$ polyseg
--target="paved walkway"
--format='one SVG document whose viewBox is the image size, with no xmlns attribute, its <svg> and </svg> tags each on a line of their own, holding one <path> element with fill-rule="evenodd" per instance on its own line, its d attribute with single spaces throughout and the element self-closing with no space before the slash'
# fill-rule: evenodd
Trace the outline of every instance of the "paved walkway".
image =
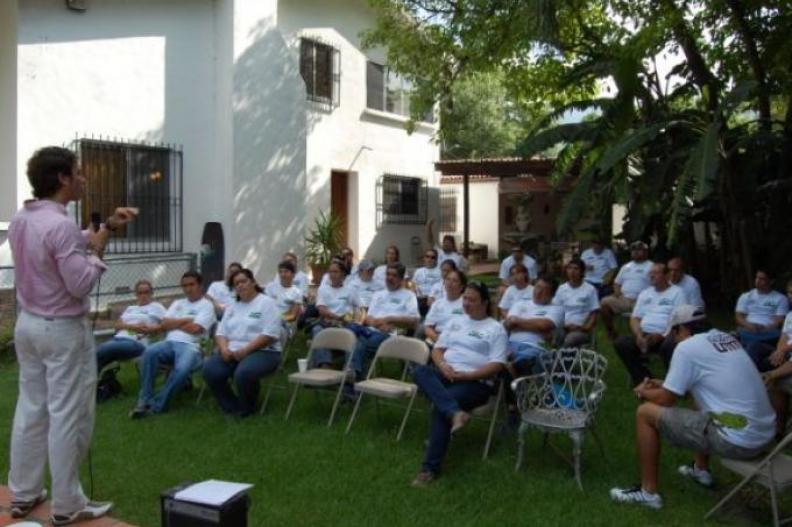
<svg viewBox="0 0 792 527">
<path fill-rule="evenodd" d="M 7 486 L 0 486 L 0 527 L 10 526 L 24 522 L 32 522 L 44 526 L 49 526 L 51 525 L 48 519 L 50 515 L 50 504 L 49 500 L 36 507 L 26 518 L 20 519 L 13 519 L 10 515 L 10 494 Z M 104 517 L 95 520 L 87 521 L 76 524 L 82 527 L 135 527 L 131 525 L 109 517 Z"/>
</svg>

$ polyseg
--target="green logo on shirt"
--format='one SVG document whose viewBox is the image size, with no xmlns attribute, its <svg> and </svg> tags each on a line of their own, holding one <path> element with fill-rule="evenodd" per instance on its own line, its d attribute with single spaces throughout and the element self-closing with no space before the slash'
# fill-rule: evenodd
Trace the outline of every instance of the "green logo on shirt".
<svg viewBox="0 0 792 527">
<path fill-rule="evenodd" d="M 247 316 L 250 318 L 256 319 L 260 319 L 262 317 L 262 313 L 260 312 L 252 312 Z"/>
<path fill-rule="evenodd" d="M 484 339 L 486 335 L 483 333 L 478 331 L 472 330 L 468 332 L 468 336 L 479 339 Z"/>
</svg>

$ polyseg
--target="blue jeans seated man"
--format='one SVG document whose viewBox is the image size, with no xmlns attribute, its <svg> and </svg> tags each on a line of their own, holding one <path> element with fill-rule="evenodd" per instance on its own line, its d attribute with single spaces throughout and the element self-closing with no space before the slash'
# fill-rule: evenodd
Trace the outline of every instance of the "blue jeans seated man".
<svg viewBox="0 0 792 527">
<path fill-rule="evenodd" d="M 351 364 L 353 371 L 354 369 L 356 379 L 361 380 L 365 378 L 367 371 L 367 366 L 373 358 L 380 345 L 392 335 L 368 328 L 369 331 L 357 334 L 357 341 L 355 350 L 352 357 Z"/>
<path fill-rule="evenodd" d="M 202 362 L 199 348 L 195 344 L 166 340 L 154 344 L 145 349 L 141 359 L 141 386 L 136 407 L 131 416 L 140 418 L 148 413 L 161 413 L 165 411 L 171 398 L 183 388 L 192 372 L 199 368 Z M 160 366 L 173 366 L 161 390 L 154 395 L 154 383 Z M 148 411 L 135 412 L 139 409 Z"/>
<path fill-rule="evenodd" d="M 281 351 L 269 349 L 261 349 L 248 354 L 240 361 L 233 360 L 225 362 L 219 353 L 215 353 L 205 363 L 203 367 L 203 377 L 224 412 L 242 417 L 247 417 L 255 412 L 259 394 L 260 384 L 260 379 L 276 371 L 281 361 Z M 236 395 L 232 390 L 229 382 L 232 378 L 236 389 Z"/>
<path fill-rule="evenodd" d="M 145 351 L 145 345 L 139 341 L 127 338 L 118 337 L 114 337 L 96 347 L 97 359 L 97 371 L 100 372 L 111 362 L 129 360 L 139 357 Z"/>
<path fill-rule="evenodd" d="M 747 331 L 741 328 L 737 330 L 738 338 L 747 351 L 748 348 L 756 343 L 766 344 L 771 347 L 771 353 L 774 348 L 779 338 L 781 333 L 780 329 L 776 329 L 767 331 L 755 332 Z"/>
<path fill-rule="evenodd" d="M 491 384 L 483 381 L 463 381 L 451 382 L 444 377 L 435 366 L 418 366 L 415 370 L 413 376 L 414 381 L 433 404 L 431 420 L 429 441 L 422 464 L 422 472 L 437 474 L 440 470 L 443 459 L 448 449 L 451 433 L 451 419 L 459 411 L 469 411 L 486 403 L 493 392 Z"/>
</svg>

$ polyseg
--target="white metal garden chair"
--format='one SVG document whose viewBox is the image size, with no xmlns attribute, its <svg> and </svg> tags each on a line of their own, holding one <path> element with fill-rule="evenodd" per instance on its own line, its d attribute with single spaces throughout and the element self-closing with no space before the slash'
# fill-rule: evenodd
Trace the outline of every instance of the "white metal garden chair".
<svg viewBox="0 0 792 527">
<path fill-rule="evenodd" d="M 573 442 L 573 466 L 576 480 L 581 490 L 580 458 L 584 434 L 587 429 L 591 428 L 596 440 L 601 444 L 592 427 L 596 411 L 606 388 L 603 378 L 607 367 L 607 359 L 592 350 L 572 348 L 545 351 L 538 359 L 543 372 L 515 379 L 512 383 L 521 420 L 518 436 L 518 455 L 515 470 L 519 470 L 523 459 L 525 434 L 529 428 L 535 428 L 545 433 L 545 440 L 549 433 L 566 433 Z"/>
</svg>

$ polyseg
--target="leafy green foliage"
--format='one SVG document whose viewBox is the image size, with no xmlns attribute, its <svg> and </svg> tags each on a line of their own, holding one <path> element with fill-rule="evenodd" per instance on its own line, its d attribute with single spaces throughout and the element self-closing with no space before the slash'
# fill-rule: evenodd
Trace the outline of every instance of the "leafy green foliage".
<svg viewBox="0 0 792 527">
<path fill-rule="evenodd" d="M 340 253 L 342 248 L 342 227 L 341 220 L 336 216 L 331 213 L 327 213 L 320 211 L 305 239 L 305 245 L 306 257 L 310 263 L 323 267 L 327 267 L 330 263 L 333 256 Z"/>
</svg>

